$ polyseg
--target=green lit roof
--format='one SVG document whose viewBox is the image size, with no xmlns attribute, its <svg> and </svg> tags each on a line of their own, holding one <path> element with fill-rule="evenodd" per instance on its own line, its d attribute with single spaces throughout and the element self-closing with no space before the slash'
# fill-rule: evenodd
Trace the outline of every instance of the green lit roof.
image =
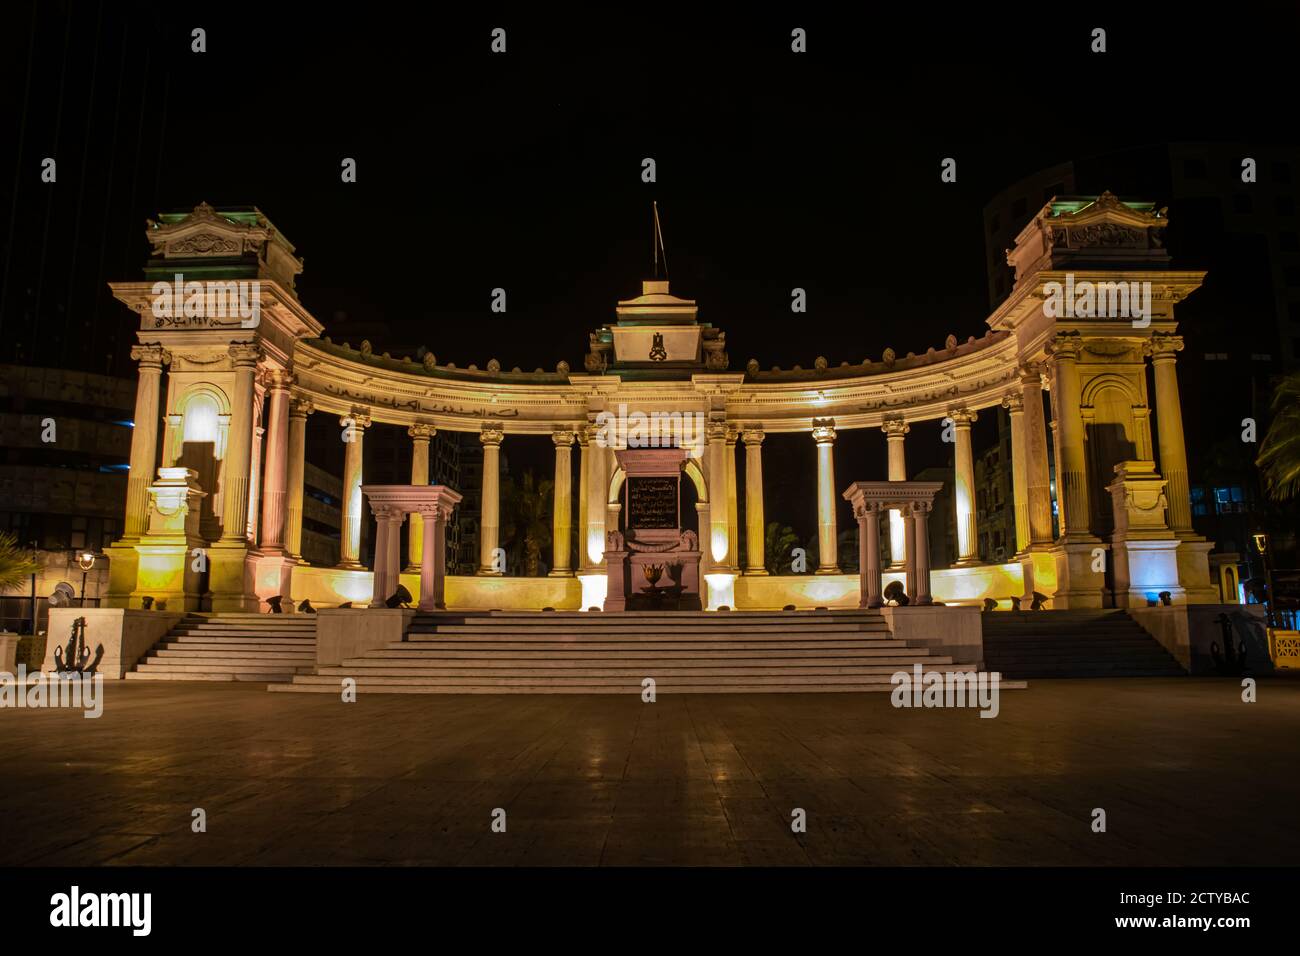
<svg viewBox="0 0 1300 956">
<path fill-rule="evenodd" d="M 1075 214 L 1095 204 L 1099 197 L 1057 197 L 1050 202 L 1052 216 L 1059 216 L 1065 214 Z M 1156 205 L 1152 202 L 1139 202 L 1119 200 L 1124 206 L 1139 212 L 1153 212 Z"/>
</svg>

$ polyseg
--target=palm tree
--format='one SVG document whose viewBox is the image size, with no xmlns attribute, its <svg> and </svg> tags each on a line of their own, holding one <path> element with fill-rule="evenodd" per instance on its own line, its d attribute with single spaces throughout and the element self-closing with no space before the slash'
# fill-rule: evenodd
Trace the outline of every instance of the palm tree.
<svg viewBox="0 0 1300 956">
<path fill-rule="evenodd" d="M 536 480 L 532 470 L 526 470 L 518 484 L 510 477 L 503 483 L 501 489 L 502 523 L 502 535 L 509 548 L 514 566 L 523 568 L 524 576 L 539 576 L 541 550 L 550 545 L 552 540 L 551 525 L 552 494 L 554 483 L 551 479 Z"/>
<path fill-rule="evenodd" d="M 1277 501 L 1291 499 L 1300 489 L 1300 373 L 1291 373 L 1280 380 L 1276 388 L 1272 404 L 1274 416 L 1256 461 L 1262 475 L 1267 495 Z"/>
<path fill-rule="evenodd" d="M 764 562 L 766 570 L 773 575 L 790 572 L 791 550 L 799 544 L 799 539 L 791 527 L 775 522 L 767 524 L 765 535 Z"/>
<path fill-rule="evenodd" d="M 19 547 L 16 537 L 10 532 L 0 532 L 0 592 L 8 591 L 23 584 L 29 576 L 38 570 L 38 566 L 31 553 Z"/>
</svg>

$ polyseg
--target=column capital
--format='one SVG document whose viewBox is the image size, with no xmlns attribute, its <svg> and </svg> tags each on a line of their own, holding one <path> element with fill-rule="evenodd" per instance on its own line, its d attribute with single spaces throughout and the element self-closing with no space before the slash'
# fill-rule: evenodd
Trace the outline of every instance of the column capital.
<svg viewBox="0 0 1300 956">
<path fill-rule="evenodd" d="M 742 439 L 746 445 L 761 445 L 765 437 L 765 433 L 761 425 L 755 424 L 748 424 L 742 430 Z"/>
<path fill-rule="evenodd" d="M 1024 397 L 1022 392 L 1009 392 L 1003 396 L 1001 403 L 1001 407 L 1006 408 L 1012 415 L 1023 413 L 1024 405 Z"/>
<path fill-rule="evenodd" d="M 871 514 L 879 515 L 888 509 L 878 501 L 864 499 L 853 505 L 853 516 L 860 521 L 864 520 Z"/>
<path fill-rule="evenodd" d="M 1044 362 L 1039 361 L 1023 361 L 1018 364 L 1018 374 L 1022 387 L 1043 388 L 1043 379 L 1046 371 Z"/>
<path fill-rule="evenodd" d="M 415 442 L 428 442 L 436 433 L 436 428 L 432 425 L 425 423 L 415 423 L 407 428 L 408 435 Z"/>
<path fill-rule="evenodd" d="M 1184 341 L 1182 336 L 1172 333 L 1163 333 L 1157 332 L 1144 342 L 1144 353 L 1149 356 L 1155 361 L 1164 360 L 1174 361 L 1176 352 L 1184 349 Z"/>
<path fill-rule="evenodd" d="M 836 438 L 835 423 L 834 418 L 813 418 L 812 423 L 812 436 L 817 444 L 833 444 Z"/>
<path fill-rule="evenodd" d="M 728 426 L 725 421 L 715 420 L 707 422 L 705 428 L 706 438 L 708 442 L 722 441 L 726 441 L 728 433 Z"/>
<path fill-rule="evenodd" d="M 289 413 L 291 418 L 305 418 L 314 413 L 315 408 L 313 400 L 307 396 L 299 395 L 291 398 L 289 408 Z"/>
<path fill-rule="evenodd" d="M 294 375 L 286 370 L 271 368 L 267 368 L 260 375 L 263 386 L 271 391 L 287 391 L 297 382 Z"/>
<path fill-rule="evenodd" d="M 585 449 L 588 445 L 596 430 L 596 426 L 589 423 L 580 426 L 575 429 L 575 436 L 577 443 L 581 448 Z"/>
<path fill-rule="evenodd" d="M 340 417 L 339 424 L 346 428 L 364 429 L 369 427 L 372 421 L 369 407 L 359 406 L 352 406 L 348 414 Z"/>
<path fill-rule="evenodd" d="M 1076 361 L 1080 358 L 1082 347 L 1082 335 L 1076 331 L 1062 331 L 1056 333 L 1049 342 L 1047 346 L 1047 353 L 1058 361 Z"/>
<path fill-rule="evenodd" d="M 979 419 L 976 412 L 963 406 L 948 409 L 948 416 L 958 428 L 967 428 Z"/>
<path fill-rule="evenodd" d="M 146 368 L 161 371 L 162 366 L 171 363 L 171 352 L 159 344 L 139 344 L 132 346 L 130 353 L 131 359 L 139 363 L 142 369 Z"/>
<path fill-rule="evenodd" d="M 901 418 L 891 418 L 886 420 L 882 423 L 881 430 L 890 439 L 901 439 L 910 432 L 910 425 Z"/>
<path fill-rule="evenodd" d="M 928 515 L 932 510 L 932 502 L 923 500 L 915 500 L 910 502 L 907 508 L 907 513 L 914 515 Z"/>
<path fill-rule="evenodd" d="M 504 431 L 501 426 L 493 424 L 482 424 L 479 436 L 479 441 L 485 446 L 499 446 L 502 442 L 504 438 Z"/>
<path fill-rule="evenodd" d="M 557 426 L 553 428 L 551 437 L 555 446 L 560 447 L 565 447 L 573 445 L 575 440 L 575 430 L 567 426 Z"/>
<path fill-rule="evenodd" d="M 263 355 L 262 347 L 256 342 L 240 342 L 230 344 L 228 348 L 228 355 L 236 369 L 243 367 L 254 367 Z"/>
<path fill-rule="evenodd" d="M 728 445 L 735 445 L 739 439 L 741 430 L 740 427 L 731 423 L 727 423 L 726 439 L 725 440 Z"/>
</svg>

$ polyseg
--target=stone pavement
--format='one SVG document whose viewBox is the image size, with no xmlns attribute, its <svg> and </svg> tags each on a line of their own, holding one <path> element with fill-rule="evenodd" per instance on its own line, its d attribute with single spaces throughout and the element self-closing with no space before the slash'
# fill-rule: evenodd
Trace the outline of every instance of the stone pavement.
<svg viewBox="0 0 1300 956">
<path fill-rule="evenodd" d="M 1235 680 L 1183 679 L 1042 681 L 1002 697 L 1000 717 L 982 720 L 974 710 L 894 710 L 887 694 L 727 695 L 669 696 L 647 705 L 634 696 L 363 696 L 353 705 L 328 696 L 269 694 L 262 685 L 109 683 L 100 720 L 72 711 L 0 710 L 0 865 L 194 864 L 737 865 L 1212 865 L 1300 863 L 1300 830 L 1293 825 L 1299 798 L 1300 680 L 1262 679 L 1257 704 L 1243 704 Z M 1107 833 L 1091 832 L 1094 807 L 1107 810 Z M 793 809 L 807 811 L 807 833 L 790 832 Z M 206 810 L 207 833 L 191 832 L 192 809 Z M 506 809 L 506 833 L 491 832 L 493 808 Z"/>
</svg>

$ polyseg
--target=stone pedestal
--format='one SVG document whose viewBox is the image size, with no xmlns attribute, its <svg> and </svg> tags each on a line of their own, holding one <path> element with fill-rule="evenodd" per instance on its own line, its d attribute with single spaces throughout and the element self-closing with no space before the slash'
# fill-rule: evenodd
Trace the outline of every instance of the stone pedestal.
<svg viewBox="0 0 1300 956">
<path fill-rule="evenodd" d="M 641 532 L 635 540 L 618 532 L 609 532 L 605 552 L 608 586 L 604 607 L 604 611 L 645 610 L 703 610 L 700 595 L 700 552 L 695 532 L 674 530 L 670 532 Z"/>
<path fill-rule="evenodd" d="M 206 542 L 199 534 L 200 504 L 205 494 L 197 485 L 197 472 L 181 467 L 158 468 L 158 479 L 148 487 L 149 505 L 146 529 L 134 546 L 137 556 L 137 579 L 130 600 L 131 607 L 140 607 L 145 596 L 153 597 L 155 607 L 163 603 L 168 611 L 190 611 L 199 609 L 202 592 L 202 564 L 195 553 L 204 547 Z"/>
<path fill-rule="evenodd" d="M 1166 522 L 1165 481 L 1156 471 L 1151 460 L 1122 461 L 1114 466 L 1116 480 L 1106 488 L 1111 495 L 1115 530 L 1112 536 L 1113 590 L 1116 607 L 1143 607 L 1157 600 L 1160 592 L 1169 592 L 1174 603 L 1186 603 L 1186 594 L 1179 582 L 1178 553 L 1179 541 Z M 1205 576 L 1208 580 L 1208 564 Z"/>
<path fill-rule="evenodd" d="M 1105 549 L 1101 541 L 1095 538 L 1087 541 L 1063 541 L 1052 548 L 1050 552 L 1055 566 L 1055 575 L 1058 585 L 1051 601 L 1051 607 L 1055 609 L 1100 608 L 1104 606 L 1105 586 L 1104 563 L 1101 570 L 1093 570 L 1098 565 L 1096 551 Z"/>
</svg>

